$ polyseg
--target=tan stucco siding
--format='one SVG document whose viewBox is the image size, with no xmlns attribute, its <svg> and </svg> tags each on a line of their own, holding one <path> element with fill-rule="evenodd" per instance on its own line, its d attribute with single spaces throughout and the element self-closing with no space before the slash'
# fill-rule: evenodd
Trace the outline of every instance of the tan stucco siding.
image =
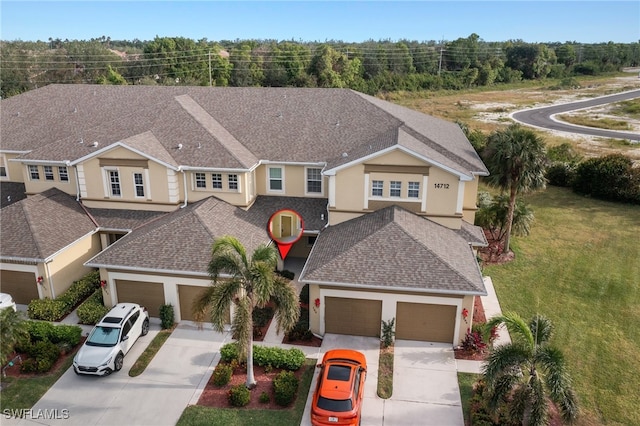
<svg viewBox="0 0 640 426">
<path fill-rule="evenodd" d="M 83 266 L 83 264 L 98 253 L 101 248 L 100 238 L 97 232 L 84 237 L 57 254 L 50 263 L 46 265 L 47 276 L 50 277 L 50 284 L 53 284 L 54 293 L 56 298 L 69 288 L 74 281 L 81 278 L 93 269 Z"/>
<path fill-rule="evenodd" d="M 427 196 L 426 209 L 427 215 L 454 215 L 456 211 L 458 196 L 458 190 L 459 178 L 452 174 L 436 167 L 431 167 L 427 188 Z"/>
<path fill-rule="evenodd" d="M 473 224 L 475 219 L 475 214 L 477 207 L 477 198 L 479 178 L 478 176 L 475 176 L 473 180 L 465 183 L 464 193 L 463 210 L 463 219 L 469 223 Z"/>
<path fill-rule="evenodd" d="M 6 172 L 7 176 L 0 177 L 1 182 L 2 181 L 21 182 L 25 182 L 25 175 L 23 175 L 25 168 L 22 163 L 10 161 L 11 159 L 15 159 L 19 154 L 7 153 L 1 153 L 0 157 L 4 159 L 4 164 L 6 168 Z"/>
<path fill-rule="evenodd" d="M 45 172 L 45 165 L 24 165 L 20 164 L 16 167 L 13 163 L 9 172 L 11 181 L 19 181 L 24 182 L 26 194 L 35 194 L 43 192 L 54 187 L 68 194 L 73 195 L 77 193 L 76 179 L 75 172 L 73 167 L 61 166 L 56 165 L 49 166 L 52 173 L 53 179 L 47 179 L 47 175 Z M 31 170 L 30 166 L 37 168 L 38 174 L 38 179 L 33 179 L 31 175 Z M 68 181 L 61 180 L 60 175 L 61 168 L 66 170 Z M 13 179 L 19 175 L 19 179 Z"/>
<path fill-rule="evenodd" d="M 460 318 L 459 322 L 458 335 L 461 336 L 460 342 L 463 340 L 468 330 L 471 330 L 473 323 L 473 312 L 474 302 L 475 296 L 465 296 L 462 303 L 462 309 L 460 313 Z M 467 314 L 466 321 L 462 314 L 462 310 L 467 309 Z"/>
<path fill-rule="evenodd" d="M 421 166 L 425 166 L 427 164 L 420 159 L 399 150 L 395 150 L 385 154 L 369 159 L 365 162 L 368 164 L 387 165 Z"/>
<path fill-rule="evenodd" d="M 250 173 L 236 172 L 206 172 L 190 171 L 186 173 L 187 181 L 187 198 L 189 203 L 198 201 L 213 196 L 221 199 L 233 205 L 240 206 L 245 206 L 249 205 L 251 201 L 250 194 L 253 183 Z M 222 188 L 213 188 L 213 179 L 214 175 L 220 175 Z M 230 183 L 234 184 L 233 175 L 237 176 L 237 189 L 230 188 Z M 198 187 L 200 181 L 204 183 L 204 187 Z M 203 176 L 205 180 L 199 180 Z"/>
<path fill-rule="evenodd" d="M 358 164 L 340 171 L 335 175 L 335 189 L 336 187 L 335 198 L 335 209 L 345 211 L 362 211 L 364 207 L 364 165 Z"/>
<path fill-rule="evenodd" d="M 307 169 L 311 168 L 314 169 L 322 170 L 322 166 L 316 165 L 311 166 L 282 164 L 268 164 L 261 165 L 254 170 L 256 185 L 256 195 L 271 195 L 293 197 L 326 197 L 328 180 L 325 176 L 321 178 L 321 192 L 307 192 Z M 270 169 L 281 169 L 282 181 L 282 190 L 272 189 L 269 183 Z"/>
</svg>

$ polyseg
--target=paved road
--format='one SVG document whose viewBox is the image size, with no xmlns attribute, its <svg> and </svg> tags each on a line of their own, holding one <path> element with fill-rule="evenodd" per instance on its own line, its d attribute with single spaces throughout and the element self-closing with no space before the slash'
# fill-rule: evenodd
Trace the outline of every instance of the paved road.
<svg viewBox="0 0 640 426">
<path fill-rule="evenodd" d="M 618 102 L 636 98 L 640 98 L 640 89 L 591 99 L 588 100 L 525 110 L 513 113 L 511 116 L 515 121 L 535 127 L 559 131 L 605 137 L 607 138 L 624 139 L 640 141 L 640 133 L 636 132 L 624 132 L 600 129 L 574 125 L 554 120 L 553 115 L 581 109 L 588 108 L 604 104 Z"/>
</svg>

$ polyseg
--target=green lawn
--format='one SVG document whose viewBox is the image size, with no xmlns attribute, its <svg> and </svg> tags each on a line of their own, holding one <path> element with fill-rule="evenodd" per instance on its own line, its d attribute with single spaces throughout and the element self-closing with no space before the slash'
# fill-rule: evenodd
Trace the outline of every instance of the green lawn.
<svg viewBox="0 0 640 426">
<path fill-rule="evenodd" d="M 482 273 L 491 276 L 503 311 L 512 310 L 527 318 L 538 312 L 550 318 L 556 327 L 553 343 L 564 351 L 583 411 L 579 424 L 615 424 L 636 425 L 640 423 L 640 327 L 640 207 L 605 202 L 577 196 L 567 189 L 549 187 L 546 191 L 526 197 L 526 202 L 534 209 L 535 221 L 529 237 L 512 239 L 517 259 L 509 264 L 485 267 Z"/>
<path fill-rule="evenodd" d="M 300 381 L 298 397 L 290 409 L 274 410 L 255 410 L 232 408 L 219 409 L 199 406 L 190 406 L 185 409 L 176 426 L 194 426 L 205 425 L 238 426 L 246 425 L 257 426 L 269 426 L 276 425 L 280 426 L 295 425 L 300 425 L 314 372 L 317 359 L 307 359 L 304 366 L 305 370 Z"/>
<path fill-rule="evenodd" d="M 458 372 L 458 381 L 460 389 L 461 399 L 462 405 L 462 409 L 464 417 L 465 425 L 470 425 L 470 400 L 473 394 L 473 384 L 481 377 L 479 374 L 467 373 L 462 373 Z"/>
</svg>

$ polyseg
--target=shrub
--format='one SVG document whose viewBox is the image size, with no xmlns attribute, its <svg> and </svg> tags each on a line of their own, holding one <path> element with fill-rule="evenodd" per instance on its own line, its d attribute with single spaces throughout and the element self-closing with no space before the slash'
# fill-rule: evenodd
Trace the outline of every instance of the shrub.
<svg viewBox="0 0 640 426">
<path fill-rule="evenodd" d="M 46 298 L 44 299 L 35 299 L 30 302 L 28 306 L 27 313 L 29 318 L 32 319 L 48 321 L 57 321 L 63 317 L 66 313 L 65 303 L 52 299 Z"/>
<path fill-rule="evenodd" d="M 554 186 L 565 187 L 570 187 L 576 175 L 576 170 L 575 165 L 569 163 L 561 162 L 557 162 L 549 166 L 546 171 L 545 176 L 549 184 Z"/>
<path fill-rule="evenodd" d="M 228 394 L 229 403 L 235 407 L 242 407 L 247 405 L 250 401 L 250 392 L 244 384 L 239 384 L 231 388 Z"/>
<path fill-rule="evenodd" d="M 31 342 L 35 343 L 41 341 L 49 341 L 54 332 L 54 325 L 48 322 L 44 321 L 27 321 L 27 330 L 30 336 Z"/>
<path fill-rule="evenodd" d="M 30 373 L 34 372 L 39 373 L 43 373 L 49 371 L 60 355 L 60 349 L 54 344 L 48 341 L 39 341 L 30 346 L 28 353 L 30 358 L 24 361 L 21 367 L 21 372 Z"/>
<path fill-rule="evenodd" d="M 394 331 L 395 317 L 387 321 L 382 320 L 382 336 L 381 340 L 384 348 L 390 347 L 393 343 L 393 338 L 395 333 Z"/>
<path fill-rule="evenodd" d="M 268 306 L 260 308 L 254 308 L 252 315 L 254 327 L 262 327 L 266 326 L 268 322 L 272 319 L 275 310 L 271 307 Z"/>
<path fill-rule="evenodd" d="M 270 395 L 265 391 L 264 391 L 260 394 L 259 401 L 260 403 L 264 403 L 265 404 L 270 402 Z"/>
<path fill-rule="evenodd" d="M 232 342 L 224 345 L 220 348 L 221 361 L 228 363 L 234 361 L 238 361 L 239 355 L 238 347 L 236 342 Z"/>
<path fill-rule="evenodd" d="M 55 344 L 62 344 L 71 347 L 73 347 L 80 343 L 82 332 L 81 327 L 72 325 L 68 325 L 60 324 L 61 325 L 54 326 L 52 332 L 49 337 L 50 341 Z"/>
<path fill-rule="evenodd" d="M 174 310 L 172 304 L 163 304 L 160 308 L 159 313 L 161 321 L 161 327 L 164 329 L 169 329 L 173 327 L 175 322 L 174 318 Z"/>
<path fill-rule="evenodd" d="M 487 345 L 484 341 L 482 335 L 479 331 L 468 331 L 465 336 L 465 338 L 462 343 L 462 349 L 468 352 L 473 353 L 483 352 L 487 347 Z"/>
<path fill-rule="evenodd" d="M 86 324 L 93 325 L 100 321 L 100 319 L 108 313 L 109 309 L 103 305 L 103 299 L 102 290 L 99 289 L 77 308 L 77 314 L 81 324 Z"/>
<path fill-rule="evenodd" d="M 309 284 L 305 284 L 302 288 L 299 295 L 299 299 L 300 303 L 308 305 L 309 303 Z"/>
<path fill-rule="evenodd" d="M 573 182 L 572 187 L 575 192 L 606 200 L 635 203 L 640 205 L 640 169 L 634 169 L 630 158 L 620 154 L 613 154 L 598 158 L 592 158 L 582 162 L 578 166 L 576 170 L 576 176 Z"/>
<path fill-rule="evenodd" d="M 304 352 L 297 348 L 285 349 L 278 347 L 274 347 L 254 346 L 253 351 L 253 359 L 256 364 L 260 366 L 270 365 L 274 368 L 283 368 L 289 370 L 298 370 L 304 363 L 306 358 Z"/>
<path fill-rule="evenodd" d="M 298 321 L 294 327 L 287 335 L 287 339 L 291 341 L 308 341 L 313 338 L 313 334 L 309 328 L 309 309 L 300 306 L 300 315 Z"/>
<path fill-rule="evenodd" d="M 231 379 L 233 373 L 233 369 L 231 365 L 227 364 L 219 363 L 216 367 L 213 374 L 213 381 L 216 386 L 223 386 L 227 384 Z"/>
<path fill-rule="evenodd" d="M 94 271 L 79 280 L 73 282 L 69 289 L 55 299 L 36 299 L 30 302 L 27 311 L 29 318 L 50 321 L 58 321 L 71 312 L 80 301 L 89 296 L 100 286 L 99 281 L 99 271 Z"/>
<path fill-rule="evenodd" d="M 281 371 L 273 381 L 275 400 L 278 405 L 285 406 L 289 405 L 293 400 L 295 398 L 299 382 L 297 377 L 291 371 Z"/>
</svg>

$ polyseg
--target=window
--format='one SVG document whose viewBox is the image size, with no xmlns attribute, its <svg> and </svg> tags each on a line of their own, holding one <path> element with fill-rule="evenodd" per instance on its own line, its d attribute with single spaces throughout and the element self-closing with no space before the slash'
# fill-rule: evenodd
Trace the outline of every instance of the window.
<svg viewBox="0 0 640 426">
<path fill-rule="evenodd" d="M 43 166 L 44 172 L 45 180 L 49 181 L 53 181 L 54 179 L 53 167 L 51 166 Z"/>
<path fill-rule="evenodd" d="M 390 196 L 393 197 L 400 197 L 401 195 L 401 182 L 399 181 L 391 181 L 390 184 Z"/>
<path fill-rule="evenodd" d="M 372 196 L 380 196 L 380 198 L 383 194 L 383 181 L 376 180 L 372 180 Z"/>
<path fill-rule="evenodd" d="M 419 192 L 420 186 L 419 182 L 409 182 L 408 185 L 408 197 L 411 198 L 419 198 Z"/>
<path fill-rule="evenodd" d="M 206 188 L 206 177 L 205 173 L 195 173 L 195 178 L 196 188 Z"/>
<path fill-rule="evenodd" d="M 278 167 L 268 167 L 269 179 L 269 191 L 283 191 L 283 172 L 282 168 Z"/>
<path fill-rule="evenodd" d="M 9 175 L 7 175 L 7 170 L 5 161 L 5 157 L 2 155 L 0 155 L 0 178 L 5 178 Z"/>
<path fill-rule="evenodd" d="M 215 189 L 222 189 L 222 174 L 217 173 L 213 173 L 212 176 L 212 187 Z"/>
<path fill-rule="evenodd" d="M 121 196 L 121 190 L 119 176 L 119 172 L 116 170 L 110 170 L 109 173 L 110 184 L 111 192 L 111 196 L 117 197 Z"/>
<path fill-rule="evenodd" d="M 31 180 L 38 180 L 40 179 L 39 175 L 39 171 L 38 166 L 33 165 L 29 165 L 28 168 Z"/>
<path fill-rule="evenodd" d="M 322 182 L 321 169 L 317 168 L 307 168 L 307 193 L 322 193 Z"/>
<path fill-rule="evenodd" d="M 68 171 L 66 166 L 59 166 L 58 169 L 59 180 L 64 182 L 68 182 L 69 180 Z"/>
<path fill-rule="evenodd" d="M 143 177 L 142 173 L 134 173 L 134 183 L 135 193 L 136 197 L 144 197 L 145 195 L 143 179 Z"/>
<path fill-rule="evenodd" d="M 238 190 L 238 175 L 236 174 L 229 174 L 228 177 L 228 186 L 229 190 Z"/>
</svg>

